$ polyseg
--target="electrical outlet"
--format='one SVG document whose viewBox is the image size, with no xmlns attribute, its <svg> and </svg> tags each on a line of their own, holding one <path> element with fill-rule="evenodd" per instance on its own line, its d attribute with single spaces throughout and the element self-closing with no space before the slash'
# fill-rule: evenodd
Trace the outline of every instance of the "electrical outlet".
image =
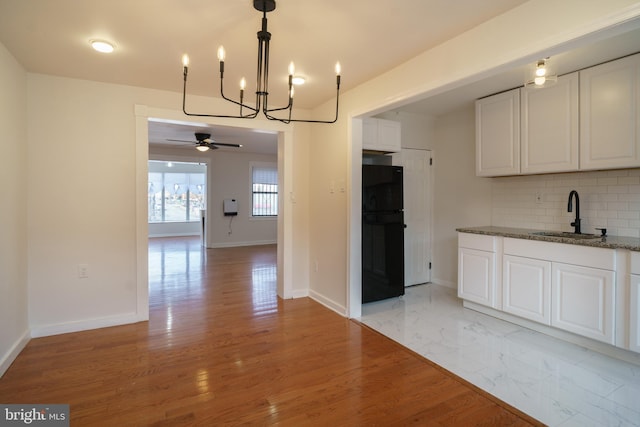
<svg viewBox="0 0 640 427">
<path fill-rule="evenodd" d="M 79 264 L 77 269 L 78 271 L 78 278 L 82 279 L 90 277 L 89 276 L 89 268 L 88 264 Z"/>
<path fill-rule="evenodd" d="M 543 200 L 542 193 L 540 192 L 536 192 L 535 197 L 535 203 L 538 204 L 542 204 Z"/>
</svg>

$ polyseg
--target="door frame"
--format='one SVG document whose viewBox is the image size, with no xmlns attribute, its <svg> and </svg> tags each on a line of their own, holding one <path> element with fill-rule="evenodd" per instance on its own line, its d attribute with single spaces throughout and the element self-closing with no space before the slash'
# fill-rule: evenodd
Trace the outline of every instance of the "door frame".
<svg viewBox="0 0 640 427">
<path fill-rule="evenodd" d="M 192 125 L 199 122 L 203 126 L 213 125 L 222 126 L 231 126 L 252 129 L 270 130 L 278 133 L 278 189 L 279 199 L 283 201 L 278 205 L 277 246 L 277 296 L 283 299 L 293 298 L 293 206 L 284 195 L 289 193 L 293 186 L 293 128 L 275 121 L 210 118 L 196 120 L 187 117 L 180 111 L 152 107 L 137 104 L 134 109 L 135 121 L 135 148 L 136 194 L 135 209 L 136 221 L 136 316 L 138 321 L 149 320 L 148 261 L 148 206 L 147 202 L 148 178 L 148 123 L 150 118 L 169 122 Z"/>
</svg>

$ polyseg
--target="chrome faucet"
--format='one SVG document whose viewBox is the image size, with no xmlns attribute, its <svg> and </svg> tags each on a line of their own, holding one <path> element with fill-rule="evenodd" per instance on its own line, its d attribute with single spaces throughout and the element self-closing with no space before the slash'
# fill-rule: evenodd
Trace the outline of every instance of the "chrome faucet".
<svg viewBox="0 0 640 427">
<path fill-rule="evenodd" d="M 569 195 L 568 202 L 568 212 L 572 212 L 572 200 L 574 195 L 575 197 L 576 206 L 575 213 L 575 221 L 569 224 L 574 227 L 574 234 L 581 234 L 581 226 L 580 211 L 579 196 L 577 190 L 572 190 Z"/>
</svg>

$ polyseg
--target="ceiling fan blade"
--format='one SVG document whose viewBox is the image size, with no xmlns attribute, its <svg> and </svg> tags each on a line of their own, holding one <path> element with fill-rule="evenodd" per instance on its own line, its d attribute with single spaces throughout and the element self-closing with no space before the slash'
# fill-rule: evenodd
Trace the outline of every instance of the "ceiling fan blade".
<svg viewBox="0 0 640 427">
<path fill-rule="evenodd" d="M 211 142 L 208 144 L 212 145 L 225 146 L 230 147 L 234 147 L 239 148 L 243 146 L 240 144 L 232 144 L 215 142 Z"/>
<path fill-rule="evenodd" d="M 166 139 L 167 141 L 178 142 L 194 143 L 195 142 L 191 140 L 187 140 L 171 139 Z"/>
</svg>

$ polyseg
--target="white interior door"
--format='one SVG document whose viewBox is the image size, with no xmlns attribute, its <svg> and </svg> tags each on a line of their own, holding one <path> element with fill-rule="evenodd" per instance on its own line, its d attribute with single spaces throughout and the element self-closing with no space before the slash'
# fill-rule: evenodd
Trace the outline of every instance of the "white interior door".
<svg viewBox="0 0 640 427">
<path fill-rule="evenodd" d="M 404 219 L 406 226 L 404 236 L 405 258 L 405 287 L 423 283 L 431 282 L 431 272 L 430 268 L 431 256 L 431 184 L 431 174 L 430 167 L 431 151 L 419 149 L 402 149 L 401 153 L 393 153 L 393 165 L 403 166 L 404 172 L 403 176 L 404 184 Z"/>
</svg>

